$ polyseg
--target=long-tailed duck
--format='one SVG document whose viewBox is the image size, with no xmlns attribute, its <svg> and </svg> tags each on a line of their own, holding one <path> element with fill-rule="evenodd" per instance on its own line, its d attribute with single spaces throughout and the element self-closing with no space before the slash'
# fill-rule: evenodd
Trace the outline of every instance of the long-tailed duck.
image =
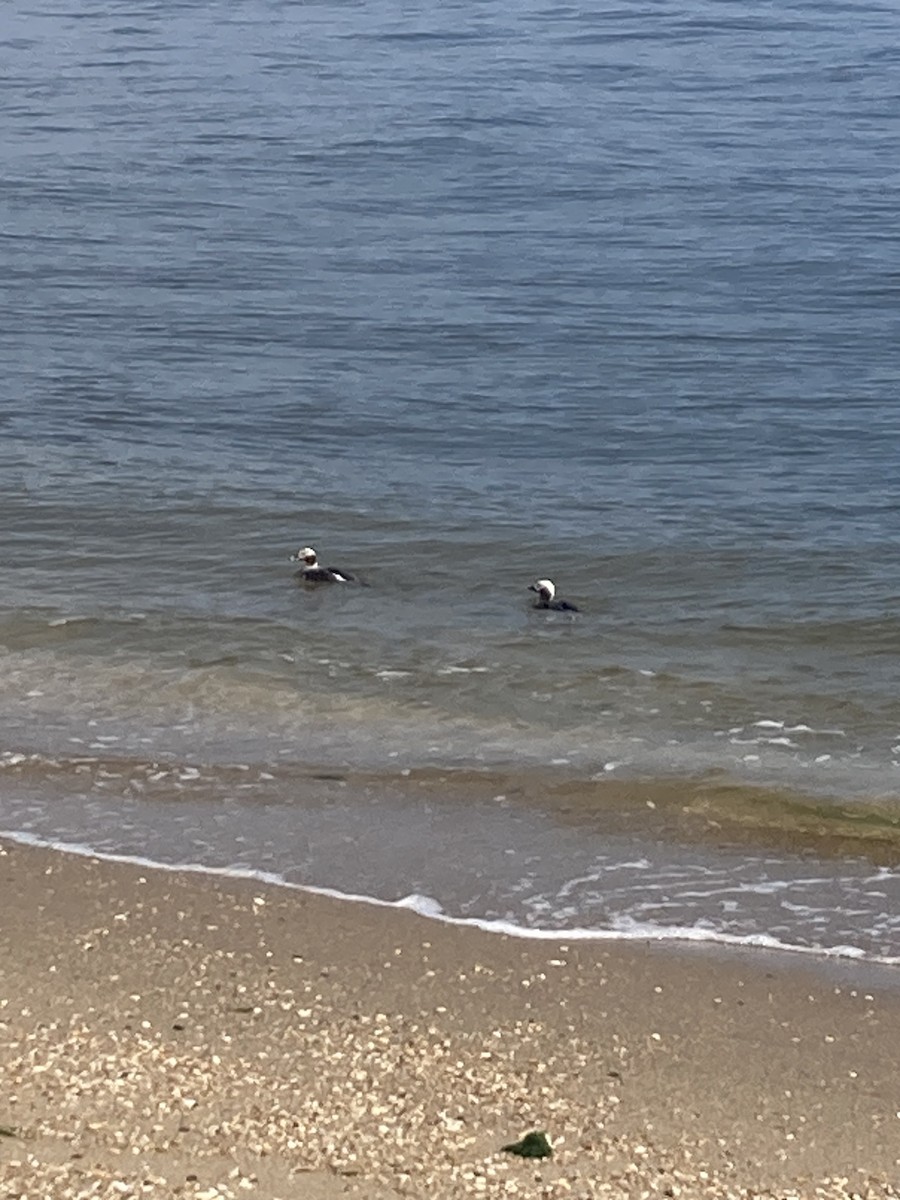
<svg viewBox="0 0 900 1200">
<path fill-rule="evenodd" d="M 550 579 L 539 579 L 527 589 L 538 594 L 533 607 L 537 609 L 557 611 L 580 612 L 577 606 L 563 599 L 555 598 L 555 585 Z"/>
<path fill-rule="evenodd" d="M 324 567 L 319 564 L 316 551 L 312 547 L 306 546 L 290 556 L 291 560 L 302 564 L 295 574 L 295 578 L 302 582 L 311 584 L 328 583 L 359 583 L 358 578 L 349 572 L 333 567 Z"/>
</svg>

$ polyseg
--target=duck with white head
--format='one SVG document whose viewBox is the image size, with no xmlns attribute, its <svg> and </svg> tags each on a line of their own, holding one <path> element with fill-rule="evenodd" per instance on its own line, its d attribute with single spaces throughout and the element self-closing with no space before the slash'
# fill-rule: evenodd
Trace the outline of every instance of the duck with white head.
<svg viewBox="0 0 900 1200">
<path fill-rule="evenodd" d="M 533 606 L 535 609 L 555 611 L 574 612 L 580 612 L 577 606 L 562 598 L 557 598 L 555 584 L 550 580 L 545 578 L 536 580 L 534 584 L 529 585 L 529 590 L 538 594 Z"/>
<path fill-rule="evenodd" d="M 356 576 L 347 571 L 334 567 L 325 567 L 319 564 L 316 550 L 307 545 L 290 556 L 291 561 L 301 564 L 299 568 L 295 573 L 295 577 L 299 582 L 307 584 L 336 583 L 360 583 Z"/>
</svg>

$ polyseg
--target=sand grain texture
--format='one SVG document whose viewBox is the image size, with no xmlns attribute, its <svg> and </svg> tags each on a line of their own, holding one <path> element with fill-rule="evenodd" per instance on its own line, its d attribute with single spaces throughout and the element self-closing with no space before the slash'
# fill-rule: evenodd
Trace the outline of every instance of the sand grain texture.
<svg viewBox="0 0 900 1200">
<path fill-rule="evenodd" d="M 370 907 L 218 877 L 160 872 L 6 844 L 0 857 L 0 1065 L 0 1123 L 16 1127 L 16 1138 L 0 1138 L 0 1193 L 5 1199 L 64 1200 L 79 1197 L 303 1198 L 580 1197 L 900 1197 L 900 1002 L 895 975 L 848 967 L 828 973 L 782 956 L 681 953 L 638 945 L 525 941 L 440 925 L 407 912 Z M 546 1130 L 555 1150 L 551 1160 L 520 1160 L 498 1149 L 531 1129 Z"/>
</svg>

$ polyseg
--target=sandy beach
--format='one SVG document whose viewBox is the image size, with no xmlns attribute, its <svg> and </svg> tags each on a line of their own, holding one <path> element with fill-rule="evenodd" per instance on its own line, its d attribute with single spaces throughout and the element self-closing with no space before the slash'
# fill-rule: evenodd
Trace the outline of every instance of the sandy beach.
<svg viewBox="0 0 900 1200">
<path fill-rule="evenodd" d="M 308 1198 L 569 1197 L 900 1197 L 900 989 L 896 972 L 822 966 L 796 956 L 708 953 L 639 944 L 520 940 L 448 926 L 413 914 L 207 875 L 156 871 L 5 843 L 0 849 L 0 1067 L 0 1194 L 11 1200 L 67 1200 L 78 1197 Z M 548 1159 L 521 1159 L 500 1149 L 532 1130 L 545 1131 L 554 1151 Z"/>
</svg>

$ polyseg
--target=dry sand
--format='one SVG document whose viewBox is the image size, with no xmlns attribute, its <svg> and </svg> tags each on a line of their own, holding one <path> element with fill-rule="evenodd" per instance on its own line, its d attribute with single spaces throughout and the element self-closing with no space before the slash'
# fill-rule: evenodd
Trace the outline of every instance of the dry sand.
<svg viewBox="0 0 900 1200">
<path fill-rule="evenodd" d="M 159 872 L 6 844 L 0 848 L 0 1123 L 16 1132 L 0 1138 L 0 1197 L 50 1200 L 86 1197 L 242 1197 L 278 1200 L 492 1197 L 899 1197 L 900 1186 L 900 991 L 896 972 L 822 969 L 791 956 L 710 954 L 638 945 L 525 941 L 445 926 L 411 914 L 216 877 Z M 545 1130 L 555 1150 L 551 1160 L 520 1160 L 498 1149 L 531 1129 Z"/>
</svg>

